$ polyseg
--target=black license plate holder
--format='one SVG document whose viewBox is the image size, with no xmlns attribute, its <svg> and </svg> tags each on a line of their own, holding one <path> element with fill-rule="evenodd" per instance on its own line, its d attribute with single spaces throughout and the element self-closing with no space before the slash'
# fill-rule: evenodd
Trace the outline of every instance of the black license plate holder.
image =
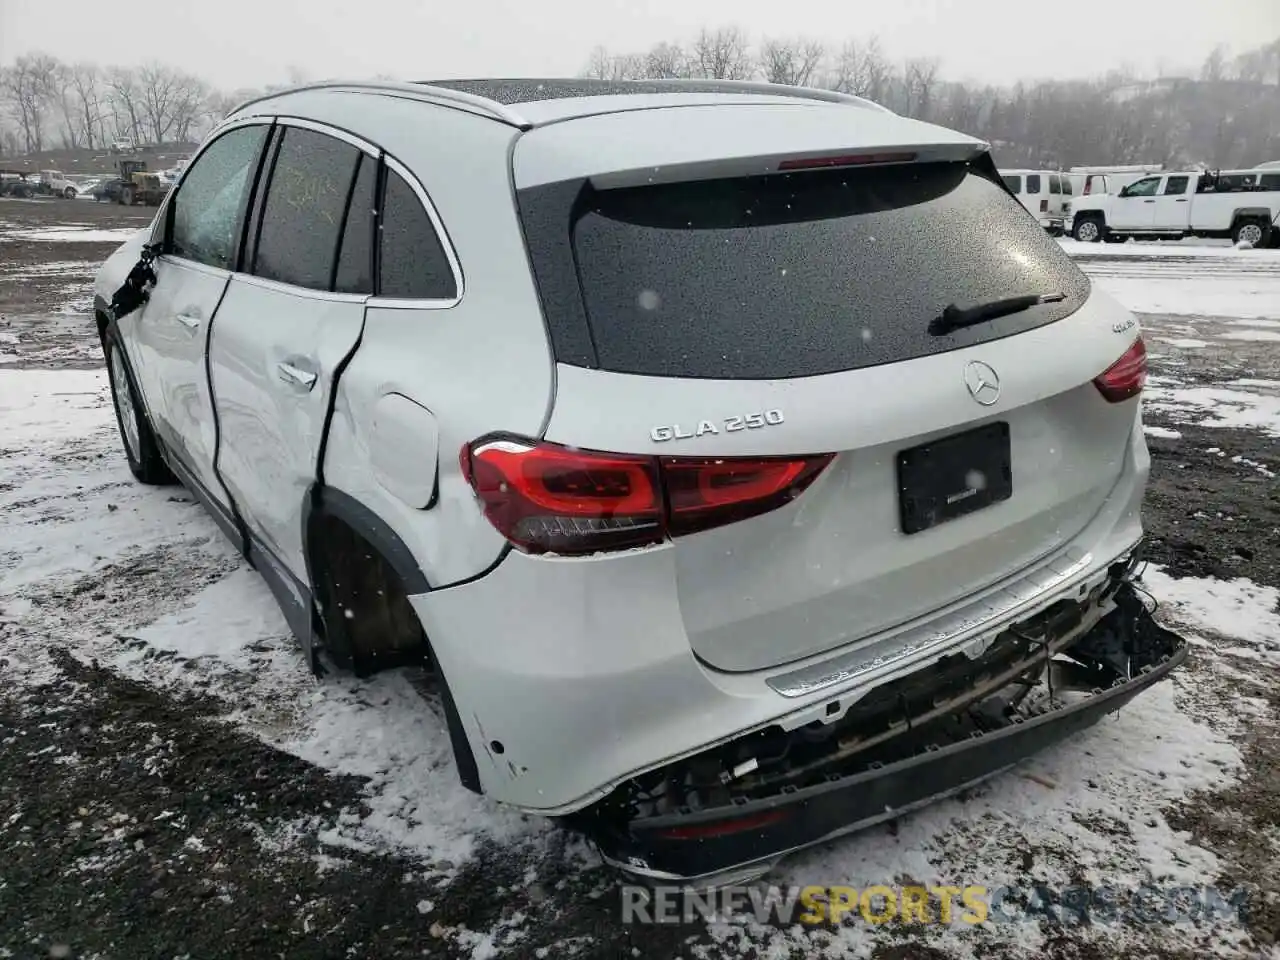
<svg viewBox="0 0 1280 960">
<path fill-rule="evenodd" d="M 917 533 L 1008 499 L 1012 496 L 1012 459 L 1009 424 L 1001 420 L 898 452 L 896 465 L 901 528 L 904 535 Z"/>
</svg>

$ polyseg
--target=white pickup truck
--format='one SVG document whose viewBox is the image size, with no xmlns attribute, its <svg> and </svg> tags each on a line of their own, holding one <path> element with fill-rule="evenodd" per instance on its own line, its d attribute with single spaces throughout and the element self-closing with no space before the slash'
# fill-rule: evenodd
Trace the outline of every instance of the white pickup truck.
<svg viewBox="0 0 1280 960">
<path fill-rule="evenodd" d="M 1078 240 L 1120 242 L 1130 237 L 1176 238 L 1197 237 L 1229 238 L 1236 243 L 1245 241 L 1256 247 L 1280 244 L 1280 173 L 1252 170 L 1211 173 L 1193 172 L 1167 172 L 1140 178 L 1114 194 L 1094 194 L 1074 198 L 1063 225 L 1066 232 Z"/>
</svg>

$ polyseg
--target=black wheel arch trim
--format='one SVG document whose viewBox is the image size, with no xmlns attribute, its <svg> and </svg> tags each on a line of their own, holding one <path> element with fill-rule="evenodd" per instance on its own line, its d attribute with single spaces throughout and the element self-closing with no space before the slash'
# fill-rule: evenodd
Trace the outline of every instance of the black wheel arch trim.
<svg viewBox="0 0 1280 960">
<path fill-rule="evenodd" d="M 307 555 L 310 555 L 310 530 L 313 517 L 330 516 L 342 520 L 378 550 L 400 579 L 408 595 L 427 593 L 433 588 L 405 542 L 379 515 L 353 496 L 333 486 L 315 484 L 303 504 L 303 539 Z"/>
</svg>

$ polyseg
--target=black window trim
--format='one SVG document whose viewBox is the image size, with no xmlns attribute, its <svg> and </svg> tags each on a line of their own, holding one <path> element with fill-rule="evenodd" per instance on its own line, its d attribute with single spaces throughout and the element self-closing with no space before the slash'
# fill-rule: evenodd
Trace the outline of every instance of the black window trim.
<svg viewBox="0 0 1280 960">
<path fill-rule="evenodd" d="M 394 172 L 406 182 L 426 212 L 443 250 L 455 283 L 455 296 L 447 299 L 421 299 L 393 297 L 377 293 L 368 300 L 369 307 L 401 309 L 449 309 L 459 304 L 465 295 L 464 276 L 451 239 L 436 209 L 423 185 L 408 167 L 391 154 L 383 152 L 383 168 L 379 177 L 377 199 L 377 222 L 380 230 L 385 190 L 386 171 Z M 375 250 L 380 252 L 380 243 L 375 243 Z M 380 257 L 380 253 L 375 253 L 375 264 Z"/>
<path fill-rule="evenodd" d="M 266 149 L 270 147 L 274 121 L 271 116 L 253 115 L 227 121 L 214 129 L 189 160 L 178 181 L 167 193 L 158 212 L 150 239 L 153 245 L 157 243 L 156 234 L 160 234 L 158 258 L 167 258 L 191 268 L 226 276 L 237 273 L 244 250 L 245 230 L 256 201 L 256 195 L 261 185 L 262 162 Z M 198 162 L 225 134 L 247 126 L 262 126 L 268 128 L 264 147 L 259 150 L 250 187 L 250 195 L 240 222 L 233 252 L 233 267 L 227 268 L 206 264 L 173 254 L 169 249 L 175 208 L 174 203 L 190 171 Z"/>
<path fill-rule="evenodd" d="M 260 277 L 250 272 L 252 264 L 243 258 L 237 267 L 236 278 L 257 287 L 328 301 L 349 302 L 366 302 L 372 300 L 372 293 L 345 293 L 300 286 L 276 280 Z M 377 146 L 344 129 L 305 118 L 281 115 L 265 118 L 267 122 L 274 122 L 278 128 L 295 127 L 334 137 L 356 148 L 365 156 L 381 166 L 385 153 Z M 262 171 L 249 210 L 256 233 L 261 231 L 261 208 L 264 198 L 264 191 L 269 191 L 270 183 L 283 135 L 283 129 L 281 135 L 268 142 L 269 152 L 268 167 Z M 246 253 L 250 247 L 255 257 L 258 237 L 254 235 L 251 244 L 246 244 Z"/>
</svg>

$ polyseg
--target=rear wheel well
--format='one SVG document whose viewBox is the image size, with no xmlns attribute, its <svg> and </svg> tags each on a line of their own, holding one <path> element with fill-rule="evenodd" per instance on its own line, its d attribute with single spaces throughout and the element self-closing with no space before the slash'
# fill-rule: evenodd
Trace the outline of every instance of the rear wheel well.
<svg viewBox="0 0 1280 960">
<path fill-rule="evenodd" d="M 476 762 L 447 682 L 437 665 L 422 624 L 409 601 L 404 582 L 382 551 L 340 516 L 318 510 L 307 519 L 307 553 L 311 579 L 323 629 L 323 645 L 330 659 L 361 677 L 399 666 L 422 666 L 428 669 L 430 693 L 438 694 L 445 716 L 459 778 L 463 786 L 477 793 L 482 792 Z"/>
</svg>

